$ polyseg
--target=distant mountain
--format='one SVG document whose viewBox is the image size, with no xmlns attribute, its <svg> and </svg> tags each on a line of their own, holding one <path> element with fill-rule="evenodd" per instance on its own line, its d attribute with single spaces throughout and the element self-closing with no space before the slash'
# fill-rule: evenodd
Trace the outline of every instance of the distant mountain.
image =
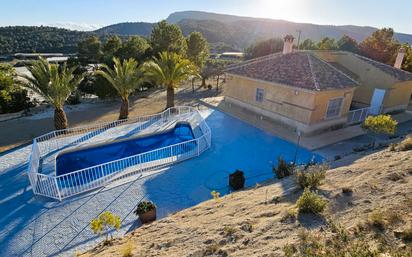
<svg viewBox="0 0 412 257">
<path fill-rule="evenodd" d="M 355 39 L 359 42 L 377 30 L 377 28 L 348 25 L 343 26 L 325 25 L 320 25 L 305 23 L 298 23 L 280 20 L 246 17 L 237 16 L 196 11 L 184 11 L 170 14 L 166 21 L 179 25 L 185 36 L 194 31 L 199 31 L 203 33 L 209 42 L 215 45 L 224 43 L 238 49 L 243 49 L 256 41 L 276 37 L 282 37 L 288 34 L 293 34 L 297 39 L 298 30 L 302 31 L 301 41 L 308 38 L 313 40 L 318 41 L 324 37 L 329 37 L 338 39 L 345 34 Z M 89 35 L 97 35 L 104 39 L 107 35 L 115 34 L 122 36 L 139 35 L 148 37 L 155 23 L 137 22 L 128 22 L 111 25 L 101 28 L 91 32 L 84 32 L 61 29 L 49 27 L 26 27 L 22 26 L 6 27 L 0 27 L 0 54 L 20 52 L 74 52 L 79 41 Z M 395 33 L 395 38 L 401 42 L 406 42 L 412 45 L 412 35 L 400 33 Z"/>
<path fill-rule="evenodd" d="M 240 47 L 244 47 L 260 39 L 265 39 L 275 37 L 282 37 L 289 33 L 297 36 L 297 30 L 302 30 L 302 40 L 308 38 L 317 41 L 324 37 L 329 37 L 337 39 L 346 34 L 360 42 L 378 29 L 377 28 L 365 26 L 343 25 L 344 26 L 324 25 L 320 25 L 305 23 L 298 23 L 281 20 L 258 18 L 246 17 L 222 14 L 194 11 L 186 11 L 182 12 L 177 12 L 170 14 L 166 21 L 180 25 L 186 33 L 197 28 L 207 30 L 209 34 L 213 34 L 213 38 L 222 37 L 221 41 L 232 44 L 235 43 Z M 401 42 L 412 44 L 412 35 L 401 33 L 395 33 L 395 38 Z M 220 24 L 216 27 L 207 27 L 210 21 L 214 21 L 213 25 Z M 226 33 L 230 31 L 229 35 Z"/>
<path fill-rule="evenodd" d="M 112 25 L 107 26 L 93 31 L 99 35 L 112 34 L 116 34 L 122 36 L 134 35 L 149 36 L 154 25 L 154 23 L 138 22 L 128 22 L 124 23 L 120 23 Z"/>
</svg>

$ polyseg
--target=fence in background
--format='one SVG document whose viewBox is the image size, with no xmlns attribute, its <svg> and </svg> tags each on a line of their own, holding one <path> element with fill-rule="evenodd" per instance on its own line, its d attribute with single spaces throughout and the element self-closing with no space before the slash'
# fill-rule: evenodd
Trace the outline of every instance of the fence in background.
<svg viewBox="0 0 412 257">
<path fill-rule="evenodd" d="M 381 108 L 379 107 L 364 107 L 366 108 L 357 109 L 349 111 L 348 114 L 347 124 L 351 125 L 361 123 L 369 116 L 373 115 L 377 115 L 381 113 Z"/>
</svg>

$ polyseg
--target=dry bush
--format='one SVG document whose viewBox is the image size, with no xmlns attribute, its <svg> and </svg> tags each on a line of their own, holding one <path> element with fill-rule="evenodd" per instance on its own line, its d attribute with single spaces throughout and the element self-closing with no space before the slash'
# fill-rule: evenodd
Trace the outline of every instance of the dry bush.
<svg viewBox="0 0 412 257">
<path fill-rule="evenodd" d="M 300 213 L 310 213 L 317 214 L 323 212 L 327 204 L 327 201 L 320 196 L 306 188 L 305 189 L 303 193 L 299 198 L 296 203 L 297 206 Z"/>
<path fill-rule="evenodd" d="M 349 256 L 356 257 L 401 256 L 410 256 L 411 248 L 410 246 L 402 246 L 398 244 L 390 244 L 383 241 L 381 247 L 373 247 L 373 244 L 367 234 L 361 233 L 352 234 L 344 228 L 329 221 L 329 229 L 323 230 L 324 231 L 313 232 L 306 230 L 301 230 L 298 236 L 300 240 L 295 244 L 288 244 L 283 247 L 284 256 L 291 257 L 305 256 L 310 257 L 331 257 L 329 256 L 345 257 Z"/>
<path fill-rule="evenodd" d="M 123 257 L 132 257 L 133 255 L 132 251 L 133 253 L 134 246 L 131 241 L 129 241 L 121 247 L 121 253 Z"/>
<path fill-rule="evenodd" d="M 408 137 L 401 142 L 399 144 L 397 148 L 400 151 L 407 151 L 412 150 L 412 135 L 408 135 Z"/>
<path fill-rule="evenodd" d="M 367 222 L 370 226 L 374 227 L 380 230 L 384 230 L 386 226 L 386 221 L 383 213 L 379 211 L 373 211 L 373 212 L 369 214 Z"/>
<path fill-rule="evenodd" d="M 296 169 L 294 173 L 294 177 L 296 182 L 300 187 L 304 189 L 304 188 L 317 189 L 323 182 L 326 176 L 326 172 L 329 168 L 327 165 L 323 164 L 321 165 L 312 165 L 305 167 L 300 167 Z"/>
<path fill-rule="evenodd" d="M 278 159 L 277 167 L 272 167 L 272 170 L 278 179 L 281 179 L 285 177 L 289 176 L 293 174 L 293 170 L 295 165 L 292 163 L 287 163 L 285 159 L 284 158 L 280 156 Z"/>
</svg>

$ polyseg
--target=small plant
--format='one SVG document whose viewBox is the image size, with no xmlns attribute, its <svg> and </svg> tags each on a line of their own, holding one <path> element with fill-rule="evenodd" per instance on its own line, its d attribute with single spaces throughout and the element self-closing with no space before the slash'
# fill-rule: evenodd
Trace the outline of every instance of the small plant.
<svg viewBox="0 0 412 257">
<path fill-rule="evenodd" d="M 317 188 L 322 184 L 326 176 L 326 171 L 330 168 L 326 165 L 311 165 L 306 168 L 302 168 L 302 167 L 295 170 L 294 175 L 295 180 L 298 185 L 302 188 L 316 189 Z"/>
<path fill-rule="evenodd" d="M 287 163 L 285 159 L 283 159 L 283 157 L 279 156 L 278 159 L 277 167 L 272 167 L 272 170 L 278 179 L 281 179 L 288 176 L 292 175 L 294 167 L 294 164 L 292 163 Z"/>
<path fill-rule="evenodd" d="M 236 228 L 230 225 L 225 225 L 223 229 L 224 233 L 225 231 L 226 236 L 230 236 L 236 233 L 237 229 L 236 231 Z"/>
<path fill-rule="evenodd" d="M 137 215 L 140 215 L 148 212 L 152 210 L 156 209 L 156 205 L 153 202 L 149 201 L 141 201 L 138 205 L 136 210 L 133 212 Z"/>
<path fill-rule="evenodd" d="M 399 233 L 399 236 L 403 241 L 408 242 L 412 242 L 412 226 L 410 226 L 404 230 L 403 231 Z"/>
<path fill-rule="evenodd" d="M 294 245 L 290 244 L 286 244 L 283 248 L 282 250 L 283 250 L 285 257 L 293 257 L 294 255 L 297 251 L 296 247 Z"/>
<path fill-rule="evenodd" d="M 306 187 L 303 193 L 299 198 L 297 201 L 297 206 L 300 213 L 310 213 L 317 214 L 323 212 L 327 204 L 327 201 L 315 193 L 311 191 L 307 188 Z"/>
<path fill-rule="evenodd" d="M 368 220 L 368 224 L 380 230 L 384 230 L 386 225 L 386 221 L 385 221 L 383 213 L 378 211 L 375 211 L 370 214 L 369 213 Z"/>
<path fill-rule="evenodd" d="M 399 151 L 407 151 L 412 150 L 412 135 L 408 135 L 406 139 L 405 139 L 401 142 L 399 143 L 398 148 Z"/>
<path fill-rule="evenodd" d="M 343 187 L 342 189 L 342 193 L 346 195 L 351 195 L 353 193 L 353 189 L 348 187 Z"/>
<path fill-rule="evenodd" d="M 220 195 L 220 193 L 216 191 L 212 191 L 211 194 L 211 195 L 215 201 L 216 200 L 219 199 Z"/>
<path fill-rule="evenodd" d="M 286 211 L 288 212 L 285 212 L 281 218 L 281 222 L 288 222 L 293 223 L 295 222 L 297 217 L 298 211 L 296 208 L 291 208 Z"/>
<path fill-rule="evenodd" d="M 116 229 L 117 231 L 120 227 L 121 223 L 120 217 L 111 213 L 112 212 L 106 211 L 99 215 L 98 218 L 92 220 L 90 224 L 91 228 L 95 234 L 103 235 L 101 234 L 105 233 L 106 233 L 105 243 L 109 241 L 108 238 L 111 229 Z"/>
<path fill-rule="evenodd" d="M 395 133 L 398 122 L 391 117 L 390 115 L 380 115 L 376 116 L 368 116 L 362 125 L 362 128 L 370 133 L 375 134 L 383 134 L 394 135 Z M 374 138 L 372 145 L 374 148 L 375 144 L 375 140 Z"/>
<path fill-rule="evenodd" d="M 128 241 L 127 243 L 123 245 L 121 249 L 121 253 L 123 257 L 132 257 L 133 255 L 132 251 L 133 253 L 134 246 L 131 241 Z"/>
</svg>

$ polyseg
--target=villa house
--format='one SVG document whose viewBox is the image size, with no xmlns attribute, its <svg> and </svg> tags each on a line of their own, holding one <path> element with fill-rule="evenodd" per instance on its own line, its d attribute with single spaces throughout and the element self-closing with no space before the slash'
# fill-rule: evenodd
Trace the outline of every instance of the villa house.
<svg viewBox="0 0 412 257">
<path fill-rule="evenodd" d="M 412 74 L 395 67 L 389 66 L 349 52 L 333 51 L 293 51 L 293 36 L 286 36 L 283 52 L 254 59 L 229 67 L 226 71 L 227 84 L 224 90 L 225 102 L 241 107 L 295 129 L 305 134 L 311 134 L 344 126 L 350 117 L 350 122 L 361 121 L 369 114 L 373 114 L 404 111 L 407 107 L 412 93 Z M 402 60 L 401 52 L 396 63 L 399 67 Z"/>
</svg>

